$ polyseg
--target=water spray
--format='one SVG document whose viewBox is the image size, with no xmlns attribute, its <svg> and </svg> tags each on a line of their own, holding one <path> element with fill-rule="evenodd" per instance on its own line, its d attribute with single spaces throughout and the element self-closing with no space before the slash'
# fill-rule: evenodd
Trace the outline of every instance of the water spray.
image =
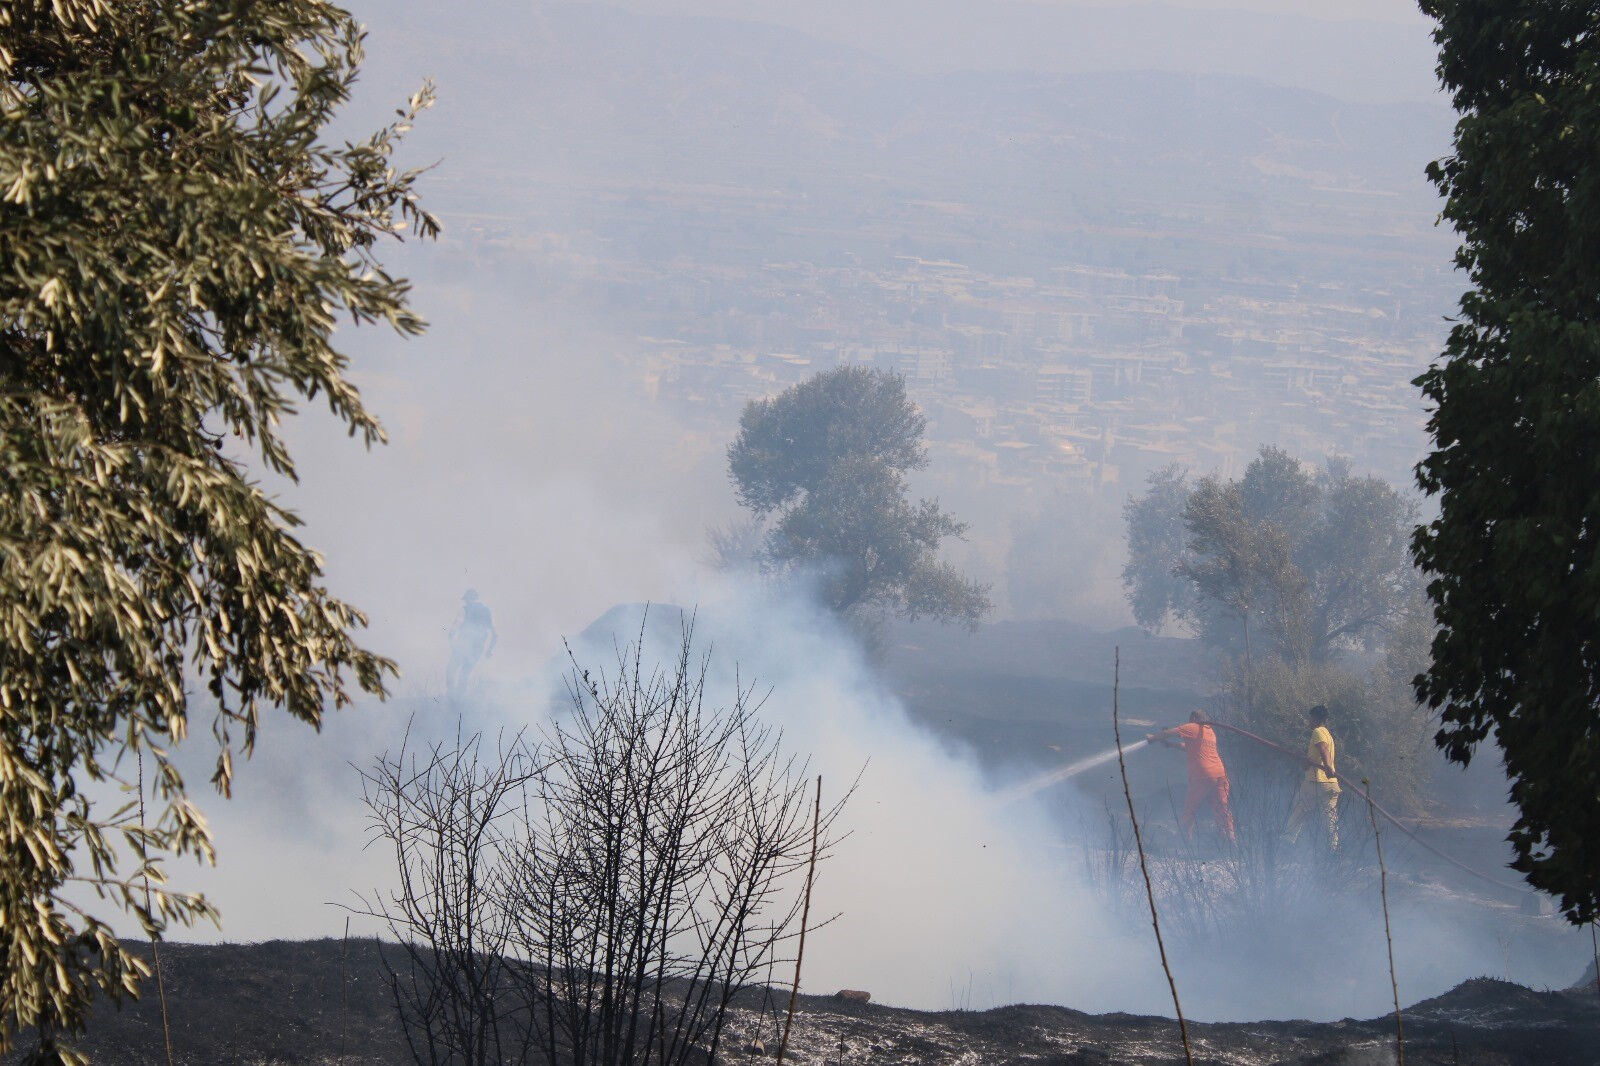
<svg viewBox="0 0 1600 1066">
<path fill-rule="evenodd" d="M 996 800 L 997 806 L 1006 806 L 1051 786 L 1116 760 L 1118 756 L 1117 748 L 1113 747 L 1098 754 L 1084 758 L 1044 773 L 1021 783 L 999 794 Z M 1129 754 L 1148 746 L 1148 739 L 1142 739 L 1124 746 L 1122 750 L 1124 754 Z"/>
</svg>

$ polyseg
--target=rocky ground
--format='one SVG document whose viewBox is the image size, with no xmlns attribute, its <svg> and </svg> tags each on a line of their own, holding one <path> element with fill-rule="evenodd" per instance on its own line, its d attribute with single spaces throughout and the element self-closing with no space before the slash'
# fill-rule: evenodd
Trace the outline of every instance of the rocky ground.
<svg viewBox="0 0 1600 1066">
<path fill-rule="evenodd" d="M 1172 1063 L 1183 1059 L 1178 1028 L 1173 1020 L 1120 1014 L 1090 1015 L 1059 1007 L 1018 1005 L 977 1012 L 928 1013 L 813 999 L 796 1019 L 796 1030 L 803 1032 L 796 1063 L 951 1063 L 1041 1066 Z M 1494 979 L 1468 981 L 1444 996 L 1415 1005 L 1403 1013 L 1407 1063 L 1533 1064 L 1593 1063 L 1600 1059 L 1600 1013 L 1593 993 L 1537 992 Z M 1297 1021 L 1190 1025 L 1189 1037 L 1196 1064 L 1371 1064 L 1395 1062 L 1395 1019 L 1391 1017 L 1320 1024 Z"/>
<path fill-rule="evenodd" d="M 210 946 L 168 945 L 163 953 L 175 1062 L 183 1065 L 308 1064 L 359 1066 L 413 1062 L 393 1017 L 374 941 L 322 941 Z M 1019 1005 L 983 1011 L 922 1012 L 828 996 L 806 996 L 797 1010 L 786 1061 L 802 1066 L 830 1064 L 981 1064 L 999 1066 L 1068 1066 L 1072 1064 L 1150 1064 L 1183 1061 L 1177 1026 L 1173 1020 L 1122 1014 L 1090 1015 L 1060 1007 Z M 1600 1060 L 1600 1000 L 1589 983 L 1571 991 L 1536 991 L 1492 979 L 1468 981 L 1444 996 L 1413 1005 L 1404 1014 L 1407 1062 L 1415 1064 L 1590 1064 Z M 1394 1018 L 1322 1023 L 1286 1021 L 1192 1025 L 1189 1033 L 1197 1064 L 1372 1064 L 1394 1062 Z M 159 1010 L 153 987 L 141 1001 L 98 1011 L 85 1047 L 102 1066 L 165 1063 Z M 763 1061 L 775 1058 L 777 1014 L 787 995 L 747 989 L 729 1023 L 724 1061 Z"/>
</svg>

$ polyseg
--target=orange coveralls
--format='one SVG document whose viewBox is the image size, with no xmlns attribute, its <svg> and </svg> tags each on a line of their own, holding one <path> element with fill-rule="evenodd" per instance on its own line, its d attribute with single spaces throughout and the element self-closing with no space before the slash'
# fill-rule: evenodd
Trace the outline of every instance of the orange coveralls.
<svg viewBox="0 0 1600 1066">
<path fill-rule="evenodd" d="M 1230 840 L 1235 840 L 1235 830 L 1229 802 L 1230 787 L 1226 771 L 1218 752 L 1215 729 L 1208 725 L 1191 722 L 1165 732 L 1179 739 L 1187 759 L 1188 785 L 1186 801 L 1182 816 L 1182 826 L 1186 835 L 1192 836 L 1198 810 L 1203 802 L 1209 804 L 1217 823 Z"/>
</svg>

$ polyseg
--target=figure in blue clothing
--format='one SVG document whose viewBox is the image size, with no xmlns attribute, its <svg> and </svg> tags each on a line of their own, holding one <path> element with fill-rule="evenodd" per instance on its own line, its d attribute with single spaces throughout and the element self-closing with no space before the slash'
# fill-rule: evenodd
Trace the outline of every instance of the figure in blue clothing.
<svg viewBox="0 0 1600 1066">
<path fill-rule="evenodd" d="M 469 588 L 462 596 L 463 605 L 461 617 L 450 630 L 451 653 L 446 675 L 446 697 L 453 703 L 460 701 L 468 690 L 473 672 L 481 660 L 491 655 L 497 639 L 491 611 L 480 599 L 476 590 Z"/>
</svg>

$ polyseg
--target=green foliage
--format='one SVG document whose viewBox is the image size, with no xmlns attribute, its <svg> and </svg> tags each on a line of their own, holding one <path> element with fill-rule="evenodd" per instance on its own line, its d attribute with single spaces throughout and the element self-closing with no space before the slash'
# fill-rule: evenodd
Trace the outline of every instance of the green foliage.
<svg viewBox="0 0 1600 1066">
<path fill-rule="evenodd" d="M 1336 738 L 1338 769 L 1353 779 L 1369 779 L 1382 803 L 1396 810 L 1419 810 L 1427 806 L 1427 787 L 1434 771 L 1427 744 L 1433 721 L 1415 699 L 1410 680 L 1427 664 L 1427 642 L 1432 632 L 1425 607 L 1419 595 L 1396 621 L 1386 646 L 1370 667 L 1363 669 L 1344 662 L 1293 662 L 1271 655 L 1256 658 L 1248 665 L 1241 659 L 1231 660 L 1224 673 L 1226 692 L 1232 704 L 1231 715 L 1256 732 L 1279 741 L 1293 751 L 1305 750 L 1307 708 L 1320 703 L 1330 710 L 1329 726 Z"/>
<path fill-rule="evenodd" d="M 908 399 L 900 376 L 866 368 L 844 367 L 814 376 L 771 399 L 752 401 L 742 414 L 739 435 L 729 449 L 729 470 L 740 501 L 760 519 L 772 521 L 763 545 L 763 562 L 776 569 L 802 572 L 817 585 L 820 600 L 837 614 L 858 616 L 888 613 L 911 619 L 928 617 L 974 624 L 990 609 L 986 591 L 934 556 L 945 537 L 960 537 L 966 528 L 928 499 L 910 503 L 906 473 L 928 465 L 922 436 L 927 422 Z"/>
<path fill-rule="evenodd" d="M 798 501 L 807 494 L 823 490 L 844 460 L 861 459 L 895 473 L 925 468 L 928 459 L 921 441 L 927 422 L 906 396 L 902 377 L 864 367 L 846 367 L 818 374 L 772 399 L 749 403 L 741 418 L 739 438 L 729 451 L 729 469 L 740 503 L 758 515 L 766 515 Z"/>
<path fill-rule="evenodd" d="M 1302 740 L 1305 708 L 1320 702 L 1330 707 L 1342 754 L 1397 802 L 1415 802 L 1425 775 L 1419 749 L 1428 718 L 1413 697 L 1407 680 L 1425 666 L 1428 631 L 1417 576 L 1407 557 L 1407 540 L 1415 521 L 1413 504 L 1380 479 L 1357 476 L 1339 460 L 1314 473 L 1279 448 L 1265 448 L 1236 481 L 1210 476 L 1191 484 L 1175 467 L 1153 474 L 1146 494 L 1130 500 L 1125 509 L 1130 554 L 1122 577 L 1138 621 L 1149 629 L 1176 618 L 1222 654 L 1231 717 L 1296 749 Z M 1356 651 L 1371 657 L 1366 668 L 1345 661 Z"/>
<path fill-rule="evenodd" d="M 1278 653 L 1300 662 L 1308 658 L 1304 630 L 1307 583 L 1291 557 L 1291 538 L 1301 516 L 1297 510 L 1281 512 L 1248 505 L 1256 499 L 1241 483 L 1206 477 L 1195 487 L 1184 505 L 1183 520 L 1190 541 L 1175 573 L 1191 583 L 1202 635 L 1212 643 L 1227 644 L 1240 639 L 1248 652 L 1253 621 L 1275 635 Z"/>
<path fill-rule="evenodd" d="M 1191 626 L 1209 644 L 1242 652 L 1247 644 L 1290 661 L 1324 663 L 1346 650 L 1379 645 L 1400 617 L 1418 582 L 1405 550 L 1415 506 L 1379 478 L 1355 476 L 1344 462 L 1334 461 L 1313 473 L 1280 449 L 1265 447 L 1237 481 L 1209 476 L 1192 485 L 1173 467 L 1152 476 L 1146 495 L 1130 500 L 1125 510 L 1130 554 L 1122 578 L 1140 625 L 1156 630 L 1170 618 Z"/>
<path fill-rule="evenodd" d="M 1122 577 L 1136 621 L 1145 629 L 1160 630 L 1170 616 L 1189 617 L 1195 609 L 1193 584 L 1178 571 L 1187 547 L 1187 531 L 1181 519 L 1190 492 L 1185 472 L 1175 463 L 1149 476 L 1145 495 L 1129 499 L 1124 509 L 1128 558 Z"/>
<path fill-rule="evenodd" d="M 13 0 L 0 7 L 0 1007 L 0 1047 L 26 1026 L 39 1029 L 38 1061 L 78 1061 L 68 1044 L 95 993 L 133 993 L 145 969 L 67 889 L 82 885 L 107 904 L 133 913 L 149 933 L 215 915 L 204 898 L 166 891 L 162 855 L 212 856 L 212 839 L 168 753 L 189 729 L 190 685 L 204 684 L 220 749 L 212 782 L 226 794 L 235 752 L 250 752 L 262 707 L 276 705 L 311 725 L 360 690 L 379 693 L 392 664 L 352 641 L 364 617 L 321 587 L 321 559 L 294 537 L 295 518 L 250 481 L 244 462 L 251 451 L 274 473 L 295 476 L 280 425 L 299 401 L 322 397 L 332 413 L 368 444 L 383 438 L 330 342 L 337 314 L 417 333 L 404 282 L 387 276 L 374 256 L 380 236 L 437 229 L 413 198 L 414 173 L 396 173 L 390 153 L 427 95 L 366 141 L 331 148 L 318 137 L 346 99 L 361 59 L 361 31 L 343 10 L 314 0 L 245 4 L 223 0 Z M 108 812 L 106 796 L 132 789 L 130 748 L 152 756 L 155 805 L 145 823 L 137 801 Z"/>
<path fill-rule="evenodd" d="M 1450 758 L 1464 764 L 1491 734 L 1501 748 L 1519 816 L 1510 835 L 1518 868 L 1532 885 L 1557 895 L 1569 920 L 1586 923 L 1600 917 L 1600 517 L 1600 177 L 1600 14 L 1592 5 L 1539 0 L 1493 5 L 1445 0 L 1424 0 L 1423 10 L 1438 21 L 1439 73 L 1459 112 L 1452 155 L 1429 166 L 1429 176 L 1446 198 L 1443 214 L 1463 236 L 1455 261 L 1471 278 L 1441 360 L 1416 380 L 1431 406 L 1432 451 L 1417 468 L 1419 485 L 1438 500 L 1439 516 L 1418 531 L 1414 546 L 1439 628 L 1430 669 L 1417 678 L 1417 695 L 1442 712 L 1436 741 Z"/>
</svg>

